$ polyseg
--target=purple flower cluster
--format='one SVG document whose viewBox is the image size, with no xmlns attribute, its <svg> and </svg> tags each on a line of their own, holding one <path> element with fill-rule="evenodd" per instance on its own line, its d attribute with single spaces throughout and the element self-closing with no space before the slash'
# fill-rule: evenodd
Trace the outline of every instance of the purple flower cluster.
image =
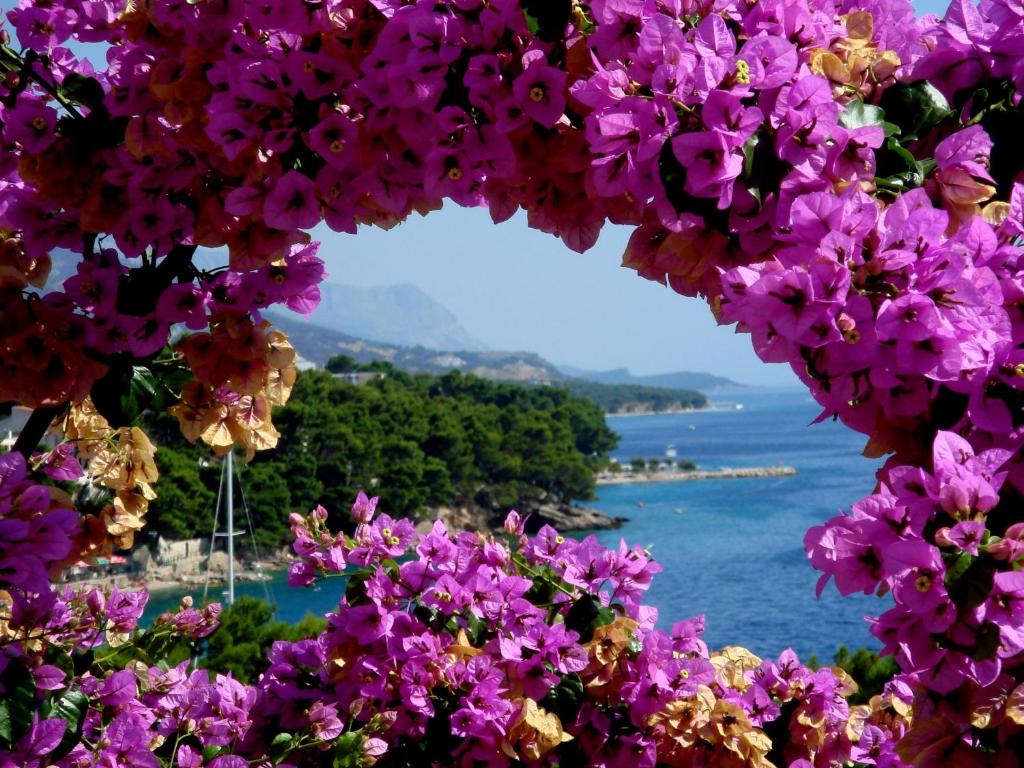
<svg viewBox="0 0 1024 768">
<path fill-rule="evenodd" d="M 56 598 L 50 586 L 51 578 L 57 575 L 72 551 L 73 538 L 80 520 L 69 498 L 59 490 L 36 482 L 30 476 L 26 461 L 20 454 L 12 453 L 0 456 L 0 615 L 7 634 L 11 636 L 25 636 L 46 620 L 55 605 Z M 0 673 L 11 658 L 9 654 L 0 654 Z"/>
<path fill-rule="evenodd" d="M 275 643 L 270 668 L 259 684 L 258 720 L 276 720 L 284 729 L 335 728 L 346 716 L 374 731 L 380 751 L 451 753 L 450 765 L 507 765 L 511 757 L 533 766 L 572 758 L 593 766 L 718 765 L 763 765 L 773 745 L 766 732 L 789 729 L 787 742 L 773 747 L 791 764 L 839 765 L 853 755 L 874 765 L 868 744 L 880 740 L 890 745 L 906 726 L 899 718 L 885 722 L 887 703 L 851 709 L 844 697 L 856 688 L 840 672 L 807 670 L 789 650 L 774 661 L 762 661 L 740 647 L 710 654 L 701 638 L 703 619 L 680 622 L 668 633 L 654 629 L 657 611 L 639 602 L 659 567 L 640 548 L 603 549 L 593 537 L 570 540 L 545 525 L 533 538 L 523 535 L 523 522 L 514 511 L 505 523 L 509 538 L 450 532 L 440 523 L 415 536 L 410 522 L 375 514 L 376 500 L 360 495 L 352 509 L 358 525 L 353 536 L 326 532 L 322 509 L 292 520 L 299 560 L 292 568 L 293 581 L 304 583 L 345 573 L 348 579 L 344 598 L 321 637 L 296 643 Z M 886 694 L 906 710 L 911 698 L 904 692 Z"/>
<path fill-rule="evenodd" d="M 1024 697 L 1019 661 L 1024 643 L 1024 522 L 1005 523 L 1016 516 L 999 496 L 1007 477 L 1005 466 L 1011 452 L 994 448 L 976 454 L 968 442 L 952 432 L 940 432 L 935 440 L 929 469 L 898 464 L 885 468 L 878 491 L 854 505 L 851 514 L 838 516 L 809 531 L 804 542 L 812 564 L 823 573 L 818 586 L 819 594 L 831 578 L 844 596 L 855 592 L 891 594 L 894 606 L 873 621 L 872 632 L 884 643 L 884 651 L 895 656 L 905 674 L 917 684 L 957 702 L 955 692 L 961 692 L 960 706 L 941 705 L 939 716 L 962 729 L 953 743 L 975 746 L 983 741 L 986 728 L 1016 734 L 1024 723 L 1022 713 L 1004 705 L 1008 699 Z M 979 709 L 989 706 L 987 719 L 978 716 Z M 928 710 L 915 715 L 922 718 L 937 716 Z"/>
</svg>

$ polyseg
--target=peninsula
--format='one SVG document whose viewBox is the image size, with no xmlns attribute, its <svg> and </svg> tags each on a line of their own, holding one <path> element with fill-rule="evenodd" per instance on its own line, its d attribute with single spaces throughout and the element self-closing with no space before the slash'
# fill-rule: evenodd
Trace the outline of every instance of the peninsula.
<svg viewBox="0 0 1024 768">
<path fill-rule="evenodd" d="M 675 482 L 686 481 L 743 478 L 761 478 L 794 476 L 799 474 L 794 467 L 781 466 L 737 468 L 724 468 L 716 470 L 687 470 L 635 472 L 602 472 L 595 477 L 595 485 L 620 485 L 638 483 Z"/>
</svg>

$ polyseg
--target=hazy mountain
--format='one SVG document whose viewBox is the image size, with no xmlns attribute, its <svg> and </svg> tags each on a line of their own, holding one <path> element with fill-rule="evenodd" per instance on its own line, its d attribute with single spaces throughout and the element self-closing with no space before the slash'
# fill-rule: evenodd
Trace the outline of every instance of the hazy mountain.
<svg viewBox="0 0 1024 768">
<path fill-rule="evenodd" d="M 567 376 L 607 384 L 627 384 L 667 388 L 694 389 L 704 392 L 747 386 L 726 378 L 702 372 L 683 371 L 641 376 L 633 375 L 626 367 L 604 371 L 592 371 L 561 364 L 558 369 Z"/>
<path fill-rule="evenodd" d="M 562 381 L 567 378 L 555 366 L 534 353 L 467 350 L 453 351 L 442 351 L 421 346 L 405 346 L 359 338 L 311 323 L 290 314 L 273 314 L 272 323 L 288 335 L 297 352 L 305 359 L 322 368 L 333 355 L 348 355 L 360 363 L 382 360 L 389 362 L 402 369 L 413 372 L 440 373 L 450 370 L 457 370 L 493 380 L 543 384 Z"/>
<path fill-rule="evenodd" d="M 288 335 L 292 344 L 305 363 L 323 367 L 332 356 L 347 355 L 359 363 L 386 361 L 408 372 L 438 374 L 454 370 L 491 380 L 532 385 L 554 385 L 568 388 L 573 393 L 591 400 L 609 413 L 632 413 L 677 410 L 704 407 L 707 403 L 706 395 L 693 389 L 656 387 L 631 384 L 605 384 L 567 376 L 537 354 L 524 352 L 478 351 L 440 351 L 417 347 L 407 347 L 360 339 L 299 320 L 278 315 L 274 319 L 274 324 Z"/>
<path fill-rule="evenodd" d="M 368 288 L 360 288 L 328 282 L 320 284 L 322 299 L 320 305 L 309 318 L 309 322 L 353 337 L 409 347 L 423 347 L 429 349 L 452 349 L 483 350 L 485 346 L 467 332 L 448 309 L 413 285 L 406 284 Z"/>
</svg>

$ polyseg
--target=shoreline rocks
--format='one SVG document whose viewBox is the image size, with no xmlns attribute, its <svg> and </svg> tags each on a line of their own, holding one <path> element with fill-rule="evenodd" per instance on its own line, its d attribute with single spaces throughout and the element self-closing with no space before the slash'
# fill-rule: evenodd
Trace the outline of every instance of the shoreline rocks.
<svg viewBox="0 0 1024 768">
<path fill-rule="evenodd" d="M 561 532 L 618 529 L 628 518 L 609 516 L 597 510 L 563 502 L 551 494 L 544 494 L 538 498 L 522 501 L 514 506 L 526 520 L 526 532 L 534 533 L 547 523 Z M 480 502 L 479 498 L 473 503 L 454 505 L 450 507 L 438 507 L 429 509 L 421 526 L 428 527 L 437 519 L 442 520 L 452 530 L 470 530 L 482 532 L 501 531 L 508 511 L 508 506 Z"/>
</svg>

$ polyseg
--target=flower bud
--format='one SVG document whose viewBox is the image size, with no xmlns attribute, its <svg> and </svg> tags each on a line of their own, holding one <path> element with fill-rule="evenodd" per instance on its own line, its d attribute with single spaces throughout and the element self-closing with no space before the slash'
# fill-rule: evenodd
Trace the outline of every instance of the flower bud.
<svg viewBox="0 0 1024 768">
<path fill-rule="evenodd" d="M 94 614 L 101 613 L 105 607 L 106 598 L 102 591 L 95 589 L 89 592 L 86 597 L 86 604 L 90 612 Z"/>
<path fill-rule="evenodd" d="M 374 515 L 379 498 L 377 497 L 368 498 L 364 492 L 360 491 L 357 496 L 352 508 L 352 515 L 357 522 L 364 523 L 369 523 L 372 519 Z"/>
<path fill-rule="evenodd" d="M 511 535 L 522 535 L 524 531 L 524 522 L 519 513 L 515 510 L 511 510 L 508 514 L 504 522 L 504 528 L 507 533 Z"/>
</svg>

